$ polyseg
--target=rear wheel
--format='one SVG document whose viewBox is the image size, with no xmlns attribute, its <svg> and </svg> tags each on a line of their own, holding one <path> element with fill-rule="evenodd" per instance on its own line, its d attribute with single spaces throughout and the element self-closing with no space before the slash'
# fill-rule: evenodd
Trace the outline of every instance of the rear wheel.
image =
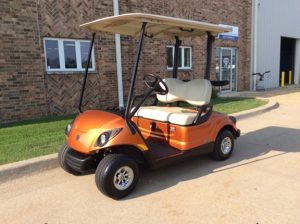
<svg viewBox="0 0 300 224">
<path fill-rule="evenodd" d="M 139 171 L 138 164 L 131 158 L 125 155 L 121 154 L 111 154 L 104 157 L 100 162 L 96 170 L 95 177 L 95 181 L 98 188 L 102 193 L 112 198 L 117 199 L 124 197 L 130 193 L 135 187 L 138 181 L 139 175 Z"/>
<path fill-rule="evenodd" d="M 225 129 L 221 131 L 218 136 L 214 146 L 213 157 L 217 160 L 222 161 L 228 159 L 231 155 L 234 148 L 234 140 L 233 133 L 230 131 L 226 129 Z"/>
<path fill-rule="evenodd" d="M 60 165 L 65 171 L 74 175 L 78 175 L 81 174 L 77 171 L 76 171 L 69 166 L 66 161 L 66 157 L 67 153 L 72 149 L 66 144 L 64 144 L 60 149 L 58 153 L 58 161 Z"/>
</svg>

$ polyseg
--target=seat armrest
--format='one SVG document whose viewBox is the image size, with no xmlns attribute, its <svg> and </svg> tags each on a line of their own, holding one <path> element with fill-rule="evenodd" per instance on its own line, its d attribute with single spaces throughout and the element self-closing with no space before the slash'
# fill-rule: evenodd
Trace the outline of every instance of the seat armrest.
<svg viewBox="0 0 300 224">
<path fill-rule="evenodd" d="M 198 113 L 194 121 L 194 124 L 198 124 L 197 125 L 201 124 L 205 122 L 209 119 L 211 115 L 213 110 L 213 106 L 211 105 L 205 105 L 197 108 L 198 112 Z"/>
<path fill-rule="evenodd" d="M 212 86 L 219 87 L 220 87 L 224 86 L 229 85 L 230 82 L 227 80 L 223 80 L 221 81 L 217 80 L 215 81 L 211 81 Z"/>
</svg>

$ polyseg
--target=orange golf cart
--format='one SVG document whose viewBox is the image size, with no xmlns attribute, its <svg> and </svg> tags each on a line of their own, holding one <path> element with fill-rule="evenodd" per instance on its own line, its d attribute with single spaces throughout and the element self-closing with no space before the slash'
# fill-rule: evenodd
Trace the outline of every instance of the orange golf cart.
<svg viewBox="0 0 300 224">
<path fill-rule="evenodd" d="M 58 159 L 62 168 L 66 171 L 73 174 L 81 174 L 96 169 L 95 176 L 96 184 L 100 191 L 110 197 L 116 199 L 126 196 L 133 190 L 139 180 L 139 167 L 143 164 L 151 168 L 157 168 L 185 158 L 207 153 L 211 153 L 216 160 L 224 160 L 230 157 L 234 147 L 234 140 L 241 134 L 236 125 L 236 118 L 214 112 L 210 102 L 212 90 L 212 85 L 223 85 L 224 83 L 210 80 L 210 75 L 212 43 L 216 34 L 231 31 L 226 28 L 217 25 L 201 22 L 149 14 L 134 13 L 102 18 L 80 26 L 94 32 L 90 47 L 89 55 L 80 98 L 79 108 L 80 114 L 66 127 L 66 144 L 60 149 Z M 139 38 L 138 46 L 134 65 L 132 71 L 131 83 L 129 91 L 127 105 L 125 111 L 118 113 L 99 110 L 82 111 L 82 103 L 88 71 L 90 58 L 95 35 L 97 31 L 121 34 Z M 154 74 L 146 74 L 143 79 L 146 87 L 145 94 L 137 100 L 134 93 L 139 62 L 144 40 L 149 38 L 158 40 L 176 38 L 173 77 L 164 79 Z M 196 79 L 184 82 L 177 78 L 178 59 L 178 51 L 182 38 L 193 37 L 207 35 L 207 64 L 204 79 Z M 154 93 L 156 97 L 155 104 L 147 107 L 144 104 Z M 179 102 L 185 102 L 186 107 L 180 107 Z"/>
</svg>

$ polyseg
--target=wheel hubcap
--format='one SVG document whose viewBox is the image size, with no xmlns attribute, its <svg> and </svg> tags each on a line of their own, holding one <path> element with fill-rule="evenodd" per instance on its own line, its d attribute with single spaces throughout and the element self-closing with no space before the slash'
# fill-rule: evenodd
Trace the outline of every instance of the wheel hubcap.
<svg viewBox="0 0 300 224">
<path fill-rule="evenodd" d="M 114 176 L 114 181 L 113 179 L 114 185 L 118 190 L 124 190 L 128 188 L 132 183 L 134 178 L 134 173 L 132 169 L 128 166 L 124 166 L 120 168 L 119 168 L 116 172 Z"/>
<path fill-rule="evenodd" d="M 225 137 L 222 141 L 221 146 L 221 150 L 223 154 L 229 154 L 231 150 L 232 146 L 232 142 L 230 138 L 229 137 Z"/>
</svg>

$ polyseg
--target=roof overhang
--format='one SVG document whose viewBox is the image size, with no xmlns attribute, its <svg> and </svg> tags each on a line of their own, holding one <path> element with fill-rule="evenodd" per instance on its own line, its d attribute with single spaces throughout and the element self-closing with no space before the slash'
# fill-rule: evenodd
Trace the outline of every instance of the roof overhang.
<svg viewBox="0 0 300 224">
<path fill-rule="evenodd" d="M 189 37 L 200 36 L 209 33 L 216 35 L 220 33 L 230 32 L 232 30 L 229 28 L 225 28 L 221 26 L 214 24 L 209 23 L 190 20 L 171 17 L 150 14 L 138 13 L 131 13 L 129 14 L 124 14 L 116 16 L 107 17 L 99 19 L 83 24 L 80 26 L 89 30 L 93 32 L 99 32 L 97 31 L 112 33 L 117 33 L 122 35 L 126 35 L 135 37 L 139 35 L 141 28 L 142 23 L 145 22 L 147 23 L 146 36 L 156 39 L 165 39 L 174 38 L 174 36 L 178 36 L 180 38 L 185 37 Z"/>
</svg>

